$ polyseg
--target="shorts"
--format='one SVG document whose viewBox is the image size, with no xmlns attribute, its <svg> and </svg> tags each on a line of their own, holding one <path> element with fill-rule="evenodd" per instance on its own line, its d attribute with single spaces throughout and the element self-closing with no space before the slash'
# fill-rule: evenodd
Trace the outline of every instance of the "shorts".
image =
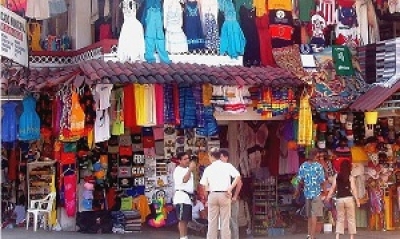
<svg viewBox="0 0 400 239">
<path fill-rule="evenodd" d="M 179 203 L 181 204 L 176 204 L 175 206 L 178 220 L 181 221 L 188 221 L 186 222 L 192 221 L 192 205 L 188 204 Z"/>
<path fill-rule="evenodd" d="M 306 214 L 309 219 L 311 216 L 322 217 L 323 215 L 323 211 L 324 205 L 322 201 L 321 197 L 318 196 L 313 199 L 306 199 Z"/>
</svg>

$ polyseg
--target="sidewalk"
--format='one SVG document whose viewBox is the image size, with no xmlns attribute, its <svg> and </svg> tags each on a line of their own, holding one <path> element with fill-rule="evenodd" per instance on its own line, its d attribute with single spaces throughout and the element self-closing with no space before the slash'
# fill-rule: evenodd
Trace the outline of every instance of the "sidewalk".
<svg viewBox="0 0 400 239">
<path fill-rule="evenodd" d="M 32 229 L 27 230 L 24 228 L 16 228 L 12 229 L 2 229 L 1 234 L 1 239 L 55 239 L 72 239 L 70 238 L 78 239 L 123 239 L 127 238 L 132 239 L 132 238 L 139 239 L 179 239 L 178 232 L 171 229 L 166 230 L 162 228 L 158 229 L 152 229 L 146 228 L 141 232 L 122 234 L 85 234 L 77 232 L 53 231 L 45 231 L 41 229 L 34 233 Z M 400 231 L 373 231 L 359 230 L 357 236 L 356 234 L 355 239 L 400 239 Z M 277 236 L 272 238 L 283 239 L 306 239 L 306 234 L 294 234 L 292 235 Z M 319 239 L 334 239 L 335 235 L 332 233 L 328 234 L 321 234 L 316 237 Z M 189 235 L 189 239 L 199 239 L 204 237 Z M 348 235 L 340 237 L 344 239 L 349 239 Z M 255 237 L 258 238 L 266 238 L 264 237 Z"/>
</svg>

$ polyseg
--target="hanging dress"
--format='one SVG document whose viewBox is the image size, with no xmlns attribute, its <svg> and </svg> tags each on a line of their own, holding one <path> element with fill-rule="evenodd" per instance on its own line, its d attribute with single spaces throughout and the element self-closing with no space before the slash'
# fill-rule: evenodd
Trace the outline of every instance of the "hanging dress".
<svg viewBox="0 0 400 239">
<path fill-rule="evenodd" d="M 166 50 L 170 53 L 178 53 L 187 52 L 188 48 L 187 39 L 182 29 L 183 20 L 182 9 L 181 4 L 180 6 L 179 0 L 164 0 L 164 22 L 165 34 Z"/>
<path fill-rule="evenodd" d="M 34 97 L 32 96 L 28 96 L 24 98 L 22 102 L 23 106 L 23 112 L 20 117 L 19 122 L 19 139 L 22 140 L 27 141 L 32 140 L 36 140 L 40 138 L 40 119 L 36 111 L 36 101 Z"/>
<path fill-rule="evenodd" d="M 242 5 L 239 10 L 240 18 L 240 24 L 246 39 L 246 43 L 243 58 L 243 65 L 248 67 L 253 66 L 259 66 L 261 61 L 260 56 L 260 41 L 258 31 L 257 32 L 255 9 L 250 9 Z"/>
<path fill-rule="evenodd" d="M 2 105 L 3 113 L 1 131 L 1 141 L 4 142 L 13 142 L 17 140 L 17 116 L 16 111 L 17 103 L 13 102 L 8 102 Z"/>
<path fill-rule="evenodd" d="M 124 4 L 123 12 L 124 14 L 124 20 L 119 37 L 118 42 L 118 47 L 117 56 L 119 61 L 123 62 L 127 61 L 134 62 L 138 60 L 143 61 L 144 59 L 145 47 L 144 32 L 142 24 L 137 20 L 136 15 L 136 3 L 132 0 L 126 1 L 129 4 Z"/>
<path fill-rule="evenodd" d="M 200 12 L 197 1 L 189 1 L 185 3 L 184 14 L 184 21 L 183 28 L 185 33 L 187 37 L 188 47 L 189 51 L 200 49 L 203 49 L 205 45 L 204 44 L 204 36 L 201 22 L 200 17 Z"/>
<path fill-rule="evenodd" d="M 313 125 L 312 117 L 311 106 L 309 102 L 310 97 L 308 94 L 304 93 L 303 94 L 300 100 L 299 117 L 298 141 L 298 144 L 301 145 L 308 146 L 312 145 Z"/>
<path fill-rule="evenodd" d="M 225 19 L 221 29 L 220 44 L 220 55 L 224 55 L 226 52 L 231 58 L 236 59 L 239 55 L 243 55 L 246 42 L 242 29 L 241 29 L 236 17 L 236 13 L 233 4 L 228 4 L 226 8 L 224 13 Z"/>
</svg>

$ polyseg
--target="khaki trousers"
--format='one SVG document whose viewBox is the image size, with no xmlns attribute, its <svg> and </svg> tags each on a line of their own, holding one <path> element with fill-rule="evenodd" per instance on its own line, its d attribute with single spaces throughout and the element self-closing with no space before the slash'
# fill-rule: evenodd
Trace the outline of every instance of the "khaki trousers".
<svg viewBox="0 0 400 239">
<path fill-rule="evenodd" d="M 355 202 L 353 198 L 354 197 L 344 197 L 336 200 L 337 219 L 336 226 L 336 233 L 339 234 L 344 234 L 344 222 L 345 218 L 347 219 L 347 223 L 348 233 L 351 234 L 356 234 L 356 230 L 355 211 Z"/>
<path fill-rule="evenodd" d="M 239 200 L 237 200 L 231 202 L 231 217 L 230 221 L 231 237 L 233 239 L 239 239 L 239 227 L 238 223 L 239 205 Z"/>
<path fill-rule="evenodd" d="M 207 239 L 218 239 L 218 231 L 219 217 L 221 223 L 220 227 L 221 239 L 231 239 L 230 221 L 231 215 L 231 199 L 226 196 L 226 192 L 210 192 L 208 198 L 208 226 Z"/>
</svg>

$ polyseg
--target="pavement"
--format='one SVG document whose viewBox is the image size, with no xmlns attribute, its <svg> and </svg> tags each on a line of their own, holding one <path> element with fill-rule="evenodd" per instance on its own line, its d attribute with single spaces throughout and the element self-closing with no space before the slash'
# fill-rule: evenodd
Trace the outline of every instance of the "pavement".
<svg viewBox="0 0 400 239">
<path fill-rule="evenodd" d="M 171 228 L 167 229 L 161 228 L 158 229 L 154 228 L 144 228 L 141 232 L 137 232 L 121 234 L 85 234 L 77 232 L 57 231 L 46 231 L 40 228 L 36 233 L 31 229 L 27 230 L 24 228 L 18 228 L 8 229 L 6 228 L 1 230 L 1 238 L 4 239 L 79 239 L 123 239 L 127 238 L 132 239 L 132 238 L 139 239 L 179 239 L 177 229 Z M 377 231 L 359 230 L 354 239 L 400 239 L 400 230 L 394 231 Z M 292 234 L 280 236 L 275 236 L 272 238 L 281 239 L 306 239 L 306 234 L 301 233 L 299 234 Z M 335 237 L 334 233 L 330 233 L 328 234 L 321 234 L 317 236 L 317 239 L 334 239 Z M 264 238 L 268 236 L 259 237 L 243 236 L 244 237 L 239 239 L 247 239 Z M 189 235 L 189 239 L 201 239 L 206 237 L 202 237 L 193 235 Z M 350 237 L 346 235 L 340 237 L 346 239 Z"/>
</svg>

